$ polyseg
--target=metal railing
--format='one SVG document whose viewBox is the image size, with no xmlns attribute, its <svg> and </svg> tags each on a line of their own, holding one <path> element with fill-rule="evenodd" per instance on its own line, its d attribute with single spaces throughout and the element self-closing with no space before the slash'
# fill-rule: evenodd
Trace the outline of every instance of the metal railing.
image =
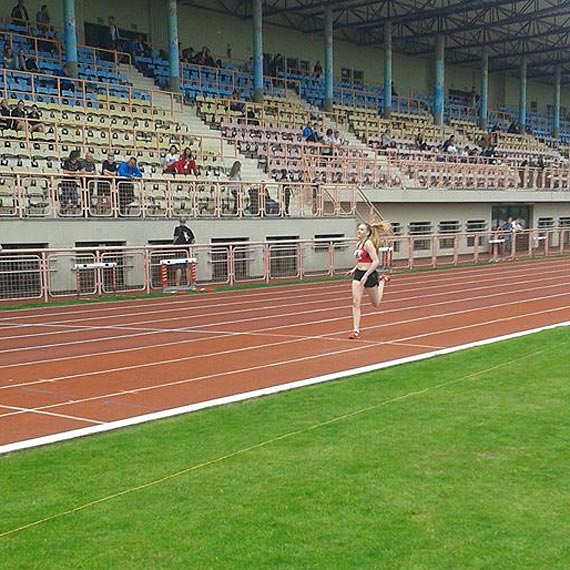
<svg viewBox="0 0 570 570">
<path fill-rule="evenodd" d="M 107 247 L 57 249 L 4 249 L 0 254 L 0 301 L 7 302 L 38 300 L 47 302 L 54 299 L 82 296 L 90 297 L 106 294 L 145 294 L 162 291 L 163 287 L 174 283 L 177 265 L 167 265 L 166 277 L 163 273 L 163 260 L 195 258 L 197 283 L 203 286 L 231 286 L 244 283 L 265 283 L 283 280 L 302 280 L 310 278 L 341 276 L 354 265 L 353 251 L 356 240 L 340 238 L 303 240 L 198 244 L 187 247 L 173 246 Z M 478 232 L 467 233 L 396 236 L 392 242 L 395 271 L 496 262 L 510 260 L 553 257 L 570 254 L 570 228 L 528 230 L 514 233 Z"/>
</svg>

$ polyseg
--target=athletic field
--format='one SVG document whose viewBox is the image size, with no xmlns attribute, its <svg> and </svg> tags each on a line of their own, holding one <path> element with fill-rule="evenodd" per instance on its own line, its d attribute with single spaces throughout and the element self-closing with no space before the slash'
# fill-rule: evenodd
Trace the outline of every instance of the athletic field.
<svg viewBox="0 0 570 570">
<path fill-rule="evenodd" d="M 567 327 L 326 384 L 6 456 L 0 457 L 0 567 L 8 569 L 319 569 L 567 569 L 570 565 L 570 412 L 570 332 Z"/>
</svg>

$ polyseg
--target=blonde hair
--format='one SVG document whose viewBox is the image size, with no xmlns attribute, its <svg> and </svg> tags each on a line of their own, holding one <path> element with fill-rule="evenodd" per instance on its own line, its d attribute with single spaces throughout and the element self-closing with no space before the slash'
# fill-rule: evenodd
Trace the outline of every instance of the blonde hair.
<svg viewBox="0 0 570 570">
<path fill-rule="evenodd" d="M 383 246 L 390 246 L 393 238 L 393 231 L 390 223 L 384 220 L 370 224 L 368 223 L 364 223 L 368 231 L 368 238 L 373 244 L 376 249 Z"/>
</svg>

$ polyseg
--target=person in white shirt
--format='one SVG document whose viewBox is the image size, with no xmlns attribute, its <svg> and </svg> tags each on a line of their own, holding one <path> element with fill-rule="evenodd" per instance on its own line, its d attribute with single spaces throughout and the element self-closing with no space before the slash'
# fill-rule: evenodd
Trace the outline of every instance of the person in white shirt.
<svg viewBox="0 0 570 570">
<path fill-rule="evenodd" d="M 164 158 L 163 163 L 163 173 L 174 173 L 174 164 L 180 159 L 180 155 L 176 146 L 172 145 L 167 153 Z"/>
</svg>

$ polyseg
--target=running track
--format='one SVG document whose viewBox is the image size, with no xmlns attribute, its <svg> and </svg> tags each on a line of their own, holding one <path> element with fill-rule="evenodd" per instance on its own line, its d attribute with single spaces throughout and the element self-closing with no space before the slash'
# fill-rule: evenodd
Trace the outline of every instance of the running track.
<svg viewBox="0 0 570 570">
<path fill-rule="evenodd" d="M 9 444 L 95 426 L 105 428 L 109 423 L 251 391 L 421 354 L 530 329 L 570 321 L 570 259 L 560 258 L 529 263 L 507 264 L 398 276 L 387 286 L 383 304 L 377 312 L 366 306 L 363 312 L 363 339 L 347 340 L 351 326 L 349 281 L 336 281 L 190 296 L 150 299 L 68 307 L 49 307 L 0 313 L 0 451 L 9 451 Z"/>
</svg>

